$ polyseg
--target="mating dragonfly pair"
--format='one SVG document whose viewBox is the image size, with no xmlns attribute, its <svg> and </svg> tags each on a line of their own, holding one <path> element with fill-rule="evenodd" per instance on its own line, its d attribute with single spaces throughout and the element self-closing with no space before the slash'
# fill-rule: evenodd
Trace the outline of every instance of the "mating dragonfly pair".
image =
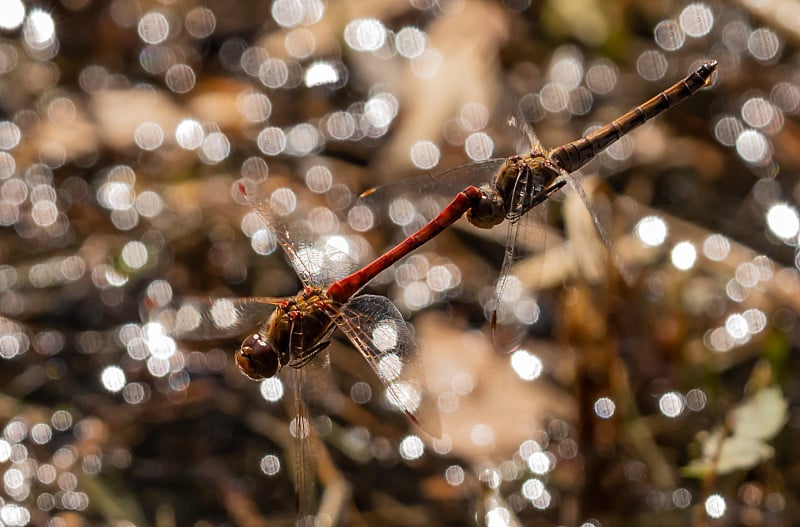
<svg viewBox="0 0 800 527">
<path fill-rule="evenodd" d="M 712 60 L 703 64 L 684 79 L 588 136 L 548 151 L 535 146 L 531 153 L 464 165 L 435 175 L 365 193 L 364 199 L 375 199 L 379 194 L 401 192 L 403 188 L 415 188 L 417 193 L 435 189 L 440 181 L 460 181 L 464 186 L 446 207 L 425 226 L 364 267 L 353 272 L 352 257 L 332 244 L 303 238 L 301 221 L 292 219 L 284 195 L 279 192 L 264 200 L 253 199 L 254 190 L 239 182 L 239 191 L 254 206 L 277 240 L 304 287 L 295 297 L 279 298 L 187 299 L 175 315 L 174 330 L 179 338 L 223 338 L 247 334 L 236 354 L 236 364 L 251 379 L 268 378 L 283 370 L 292 376 L 297 414 L 291 428 L 298 443 L 297 484 L 302 501 L 313 479 L 302 459 L 309 451 L 310 424 L 303 399 L 303 367 L 324 351 L 337 327 L 350 341 L 384 384 L 389 398 L 408 418 L 433 436 L 441 435 L 437 408 L 426 392 L 421 359 L 411 329 L 395 305 L 387 297 L 369 294 L 356 294 L 376 275 L 446 229 L 465 214 L 472 224 L 486 229 L 507 221 L 509 234 L 500 282 L 510 269 L 521 218 L 566 185 L 574 184 L 569 176 L 625 134 L 697 92 L 707 84 L 718 63 Z"/>
</svg>

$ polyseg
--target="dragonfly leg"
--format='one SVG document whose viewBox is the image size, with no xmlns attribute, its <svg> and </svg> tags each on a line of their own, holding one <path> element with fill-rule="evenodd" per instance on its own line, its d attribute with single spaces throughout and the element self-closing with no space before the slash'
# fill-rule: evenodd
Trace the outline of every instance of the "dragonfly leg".
<svg viewBox="0 0 800 527">
<path fill-rule="evenodd" d="M 287 364 L 293 368 L 299 368 L 307 363 L 330 344 L 330 338 L 335 327 L 331 321 L 328 314 L 323 315 L 327 321 L 323 322 L 316 317 L 310 315 L 302 310 L 294 310 L 287 313 L 290 323 L 288 344 L 289 356 L 286 362 L 281 364 Z M 321 310 L 321 314 L 326 312 L 325 304 L 321 302 L 316 302 L 311 305 Z"/>
<path fill-rule="evenodd" d="M 535 196 L 531 203 L 531 207 L 535 207 L 537 205 L 545 201 L 549 198 L 556 192 L 565 186 L 567 182 L 566 180 L 561 180 L 552 185 L 541 192 Z"/>
<path fill-rule="evenodd" d="M 297 360 L 288 364 L 293 368 L 300 368 L 307 364 L 311 360 L 319 353 L 325 349 L 331 344 L 331 340 L 326 340 L 319 342 L 307 351 L 304 356 Z"/>
<path fill-rule="evenodd" d="M 521 210 L 510 213 L 506 218 L 510 221 L 517 221 L 522 216 L 536 206 L 544 202 L 567 184 L 567 180 L 561 180 L 535 194 L 532 198 Z"/>
</svg>

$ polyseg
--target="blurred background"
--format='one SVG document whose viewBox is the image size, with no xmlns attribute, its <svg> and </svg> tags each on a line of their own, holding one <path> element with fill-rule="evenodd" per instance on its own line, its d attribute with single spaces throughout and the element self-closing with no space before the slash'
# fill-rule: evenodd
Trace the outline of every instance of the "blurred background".
<svg viewBox="0 0 800 527">
<path fill-rule="evenodd" d="M 293 450 L 282 382 L 251 382 L 232 362 L 238 339 L 185 342 L 162 335 L 156 346 L 148 308 L 170 305 L 184 297 L 294 296 L 301 284 L 263 223 L 237 189 L 241 180 L 290 189 L 307 221 L 304 238 L 345 232 L 367 262 L 430 218 L 453 189 L 442 184 L 441 196 L 393 186 L 407 199 L 402 222 L 387 207 L 366 215 L 357 195 L 373 187 L 531 148 L 522 124 L 530 124 L 545 148 L 574 140 L 668 87 L 712 57 L 720 62 L 708 88 L 621 140 L 577 174 L 613 248 L 601 242 L 578 194 L 566 190 L 526 220 L 517 261 L 504 289 L 525 339 L 509 353 L 494 349 L 488 322 L 506 242 L 506 225 L 482 232 L 462 222 L 378 277 L 367 289 L 390 297 L 415 328 L 445 434 L 434 441 L 389 406 L 373 373 L 341 334 L 330 345 L 332 365 L 316 384 L 315 421 L 321 440 L 314 466 L 323 507 L 319 525 L 796 525 L 800 520 L 798 343 L 800 110 L 800 3 L 790 0 L 720 2 L 397 0 L 154 1 L 138 0 L 36 2 L 4 0 L 0 13 L 0 526 L 292 525 L 295 515 Z"/>
</svg>

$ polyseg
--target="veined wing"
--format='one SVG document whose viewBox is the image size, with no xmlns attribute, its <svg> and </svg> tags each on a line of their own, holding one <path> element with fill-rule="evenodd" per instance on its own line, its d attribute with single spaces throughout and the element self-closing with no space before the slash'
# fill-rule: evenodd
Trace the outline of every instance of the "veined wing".
<svg viewBox="0 0 800 527">
<path fill-rule="evenodd" d="M 315 516 L 317 508 L 316 483 L 316 467 L 315 442 L 319 440 L 311 421 L 307 403 L 305 391 L 308 387 L 307 367 L 288 368 L 284 375 L 292 390 L 292 403 L 288 413 L 291 417 L 289 427 L 290 433 L 293 438 L 294 448 L 295 501 L 298 515 L 296 523 L 297 527 L 313 527 L 315 523 Z"/>
<path fill-rule="evenodd" d="M 518 348 L 528 329 L 538 319 L 538 306 L 533 298 L 525 296 L 521 282 L 511 271 L 514 264 L 525 253 L 545 251 L 547 235 L 546 222 L 547 205 L 546 200 L 532 208 L 526 203 L 533 177 L 529 174 L 518 178 L 513 193 L 513 202 L 506 221 L 507 231 L 503 261 L 495 288 L 495 303 L 490 310 L 493 343 L 499 352 L 510 352 Z"/>
<path fill-rule="evenodd" d="M 297 517 L 296 525 L 300 527 L 314 527 L 320 510 L 320 503 L 317 483 L 318 477 L 323 485 L 330 484 L 330 470 L 325 468 L 325 462 L 330 463 L 324 442 L 313 423 L 331 400 L 332 391 L 337 389 L 331 381 L 329 352 L 323 348 L 308 360 L 303 361 L 299 364 L 285 368 L 281 374 L 291 390 L 292 397 L 287 399 L 289 416 L 293 416 L 290 421 L 289 432 L 293 439 L 294 453 L 294 470 Z M 299 335 L 293 331 L 293 337 Z M 289 344 L 294 348 L 298 344 Z"/>
<path fill-rule="evenodd" d="M 254 330 L 271 315 L 276 305 L 283 301 L 283 298 L 257 297 L 217 298 L 199 297 L 181 297 L 172 305 L 148 311 L 144 318 L 150 322 L 157 322 L 163 326 L 166 333 L 182 340 L 205 340 L 236 337 Z"/>
<path fill-rule="evenodd" d="M 374 188 L 363 193 L 359 199 L 359 204 L 368 206 L 376 214 L 388 213 L 394 222 L 403 224 L 403 220 L 397 221 L 397 217 L 412 217 L 414 212 L 419 213 L 425 222 L 429 220 L 460 191 L 469 186 L 479 186 L 492 182 L 497 172 L 506 160 L 505 158 L 494 158 L 488 160 L 456 166 L 443 171 Z"/>
<path fill-rule="evenodd" d="M 544 148 L 535 131 L 530 121 L 524 118 L 523 116 L 525 112 L 520 105 L 521 101 L 517 106 L 517 117 L 513 117 L 508 121 L 509 126 L 514 127 L 524 134 L 527 144 L 521 142 L 519 152 L 524 148 L 529 148 L 531 152 L 535 154 L 544 152 Z"/>
<path fill-rule="evenodd" d="M 414 194 L 421 196 L 432 193 L 450 195 L 456 193 L 467 186 L 472 185 L 478 186 L 492 181 L 497 170 L 505 162 L 507 158 L 493 158 L 487 160 L 459 165 L 445 170 L 410 179 L 373 188 L 362 193 L 361 198 L 370 201 L 376 199 L 381 200 L 384 195 L 389 197 Z"/>
<path fill-rule="evenodd" d="M 614 247 L 610 234 L 612 231 L 609 219 L 599 215 L 588 196 L 581 182 L 571 174 L 565 176 L 569 181 L 570 186 L 581 200 L 584 207 L 590 218 L 596 232 L 602 242 L 608 251 L 614 265 L 627 284 L 632 285 L 635 279 L 633 275 L 623 262 L 619 254 Z M 583 266 L 586 267 L 591 267 L 591 263 Z M 587 255 L 591 252 L 587 250 Z"/>
<path fill-rule="evenodd" d="M 425 373 L 419 350 L 408 324 L 403 318 L 396 306 L 386 297 L 374 295 L 361 295 L 342 306 L 340 313 L 334 317 L 334 322 L 349 339 L 375 372 L 385 387 L 390 402 L 400 408 L 412 422 L 417 424 L 434 437 L 441 436 L 441 427 L 437 408 L 426 388 Z"/>
<path fill-rule="evenodd" d="M 297 193 L 287 187 L 273 188 L 268 195 L 256 198 L 255 188 L 246 187 L 242 182 L 239 189 L 251 205 L 258 213 L 285 253 L 289 262 L 299 277 L 304 287 L 323 287 L 359 269 L 371 256 L 368 246 L 361 237 L 342 232 L 336 226 L 326 234 L 320 234 L 308 214 L 309 207 L 299 206 Z M 330 217 L 335 219 L 335 212 L 328 210 Z M 338 224 L 338 220 L 330 223 Z"/>
</svg>

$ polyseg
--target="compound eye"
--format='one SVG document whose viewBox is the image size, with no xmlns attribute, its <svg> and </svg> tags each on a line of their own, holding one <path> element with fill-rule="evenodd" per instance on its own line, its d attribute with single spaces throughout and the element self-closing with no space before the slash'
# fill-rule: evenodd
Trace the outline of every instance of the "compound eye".
<svg viewBox="0 0 800 527">
<path fill-rule="evenodd" d="M 505 212 L 501 198 L 495 197 L 484 197 L 475 205 L 467 211 L 467 217 L 469 222 L 480 228 L 490 228 L 496 226 L 505 220 Z"/>
<path fill-rule="evenodd" d="M 279 365 L 279 361 L 278 354 L 271 344 L 259 334 L 251 334 L 243 341 L 241 346 L 235 355 L 235 359 L 238 366 L 245 375 L 254 380 L 271 377 L 277 372 Z"/>
</svg>

